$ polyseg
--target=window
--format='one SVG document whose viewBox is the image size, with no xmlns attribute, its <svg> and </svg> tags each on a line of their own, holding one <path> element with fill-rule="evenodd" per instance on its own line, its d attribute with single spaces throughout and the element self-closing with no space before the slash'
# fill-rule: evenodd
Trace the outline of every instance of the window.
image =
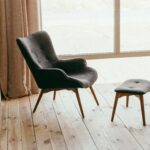
<svg viewBox="0 0 150 150">
<path fill-rule="evenodd" d="M 149 49 L 150 51 L 150 22 L 148 18 L 150 18 L 150 2 L 147 0 L 131 0 L 133 1 L 125 0 L 41 0 L 42 20 L 42 28 L 48 32 L 53 42 L 57 54 L 61 55 L 90 56 L 90 58 L 111 57 L 134 56 L 146 55 L 150 54 Z"/>
<path fill-rule="evenodd" d="M 143 51 L 150 50 L 150 1 L 148 0 L 121 0 L 121 49 L 123 52 L 130 51 Z"/>
</svg>

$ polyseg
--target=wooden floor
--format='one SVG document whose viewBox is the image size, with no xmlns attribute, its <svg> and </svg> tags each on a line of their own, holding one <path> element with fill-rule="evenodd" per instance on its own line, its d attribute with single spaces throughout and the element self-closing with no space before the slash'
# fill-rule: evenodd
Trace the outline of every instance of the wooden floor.
<svg viewBox="0 0 150 150">
<path fill-rule="evenodd" d="M 138 150 L 142 149 L 149 150 L 150 148 L 150 94 L 145 95 L 145 102 L 146 116 L 147 126 L 145 127 L 142 126 L 142 119 L 140 109 L 140 104 L 136 97 L 130 97 L 129 109 L 125 107 L 125 99 L 121 98 L 118 105 L 116 115 L 113 123 L 110 122 L 112 109 L 114 98 L 114 94 L 113 90 L 118 85 L 114 84 L 102 84 L 94 86 L 94 88 L 96 93 L 99 100 L 100 105 L 98 108 L 90 92 L 90 90 L 86 89 L 80 89 L 81 99 L 83 106 L 85 114 L 85 118 L 86 119 L 82 120 L 75 96 L 71 91 L 61 91 L 57 93 L 55 102 L 52 99 L 53 93 L 44 94 L 43 98 L 35 114 L 30 113 L 34 106 L 38 95 L 31 95 L 33 96 L 18 99 L 4 102 L 4 101 L 1 102 L 0 113 L 0 150 L 67 150 L 65 149 L 72 150 L 98 150 Z"/>
</svg>

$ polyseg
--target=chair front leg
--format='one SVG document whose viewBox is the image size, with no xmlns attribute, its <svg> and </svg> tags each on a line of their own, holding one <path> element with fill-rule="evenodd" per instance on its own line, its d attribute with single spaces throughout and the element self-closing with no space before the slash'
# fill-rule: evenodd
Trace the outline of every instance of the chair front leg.
<svg viewBox="0 0 150 150">
<path fill-rule="evenodd" d="M 80 109 L 81 115 L 82 113 L 82 118 L 84 118 L 84 114 L 81 102 L 79 94 L 78 89 L 75 89 L 74 91 L 76 95 L 78 103 Z"/>
<path fill-rule="evenodd" d="M 99 103 L 94 91 L 93 87 L 91 86 L 90 85 L 90 89 L 95 101 L 98 106 L 99 104 Z"/>
<path fill-rule="evenodd" d="M 40 101 L 44 92 L 44 90 L 41 90 L 40 94 L 39 95 L 38 99 L 35 106 L 33 110 L 33 114 L 35 112 Z"/>
</svg>

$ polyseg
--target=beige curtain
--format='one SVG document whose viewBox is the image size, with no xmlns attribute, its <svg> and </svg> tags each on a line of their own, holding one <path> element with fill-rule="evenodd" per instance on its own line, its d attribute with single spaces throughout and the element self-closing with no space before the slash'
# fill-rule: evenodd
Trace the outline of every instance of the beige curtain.
<svg viewBox="0 0 150 150">
<path fill-rule="evenodd" d="M 15 98 L 27 95 L 29 91 L 29 90 L 33 93 L 37 93 L 38 89 L 36 84 L 28 69 L 26 64 L 19 50 L 18 49 L 16 42 L 16 38 L 19 37 L 25 36 L 29 34 L 38 30 L 39 30 L 39 11 L 38 7 L 39 5 L 38 0 L 0 0 L 0 87 L 4 95 L 10 98 Z"/>
</svg>

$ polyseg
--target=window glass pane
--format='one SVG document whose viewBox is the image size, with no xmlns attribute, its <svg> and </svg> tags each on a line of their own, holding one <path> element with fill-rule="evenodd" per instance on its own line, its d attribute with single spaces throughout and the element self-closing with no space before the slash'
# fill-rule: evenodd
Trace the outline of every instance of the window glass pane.
<svg viewBox="0 0 150 150">
<path fill-rule="evenodd" d="M 113 26 L 114 15 L 113 4 L 113 0 L 41 0 L 42 12 L 42 25 L 44 30 L 48 31 L 49 35 L 50 35 L 54 45 L 57 54 L 81 54 L 90 53 L 102 53 L 113 52 L 113 44 L 114 40 L 113 31 L 114 27 Z"/>
<path fill-rule="evenodd" d="M 124 51 L 143 51 L 150 50 L 150 0 L 121 0 L 121 50 Z"/>
</svg>

